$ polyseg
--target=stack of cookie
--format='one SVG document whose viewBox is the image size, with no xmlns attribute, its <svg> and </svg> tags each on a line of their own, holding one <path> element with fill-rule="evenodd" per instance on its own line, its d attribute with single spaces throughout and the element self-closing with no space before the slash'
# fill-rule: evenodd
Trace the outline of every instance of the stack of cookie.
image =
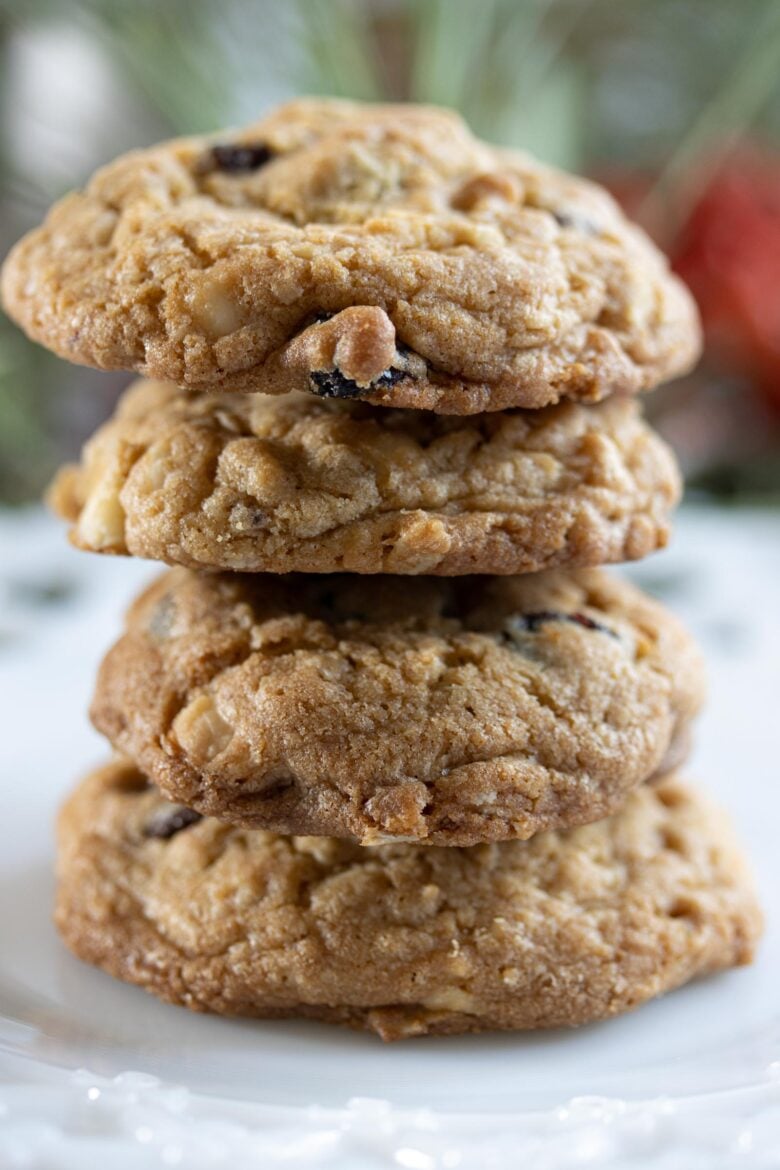
<svg viewBox="0 0 780 1170">
<path fill-rule="evenodd" d="M 101 667 L 91 716 L 121 755 L 82 784 L 61 814 L 57 924 L 73 952 L 118 976 L 192 1008 L 255 1016 L 310 1016 L 372 1028 L 384 1037 L 579 1023 L 613 1015 L 701 973 L 749 961 L 760 918 L 742 860 L 720 818 L 675 775 L 702 692 L 701 663 L 685 629 L 639 590 L 593 566 L 641 557 L 664 545 L 680 485 L 673 456 L 642 419 L 634 394 L 688 368 L 700 344 L 693 303 L 650 243 L 595 186 L 474 140 L 454 115 L 430 109 L 301 100 L 236 135 L 177 141 L 121 158 L 64 201 L 12 252 L 4 271 L 5 307 L 30 335 L 70 360 L 145 373 L 86 448 L 81 465 L 61 472 L 51 496 L 79 548 L 153 558 L 173 565 L 130 608 L 126 630 Z"/>
</svg>

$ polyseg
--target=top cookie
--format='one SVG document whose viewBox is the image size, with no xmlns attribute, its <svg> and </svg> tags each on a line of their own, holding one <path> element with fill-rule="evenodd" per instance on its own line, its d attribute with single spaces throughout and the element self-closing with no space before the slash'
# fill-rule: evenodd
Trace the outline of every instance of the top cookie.
<svg viewBox="0 0 780 1170">
<path fill-rule="evenodd" d="M 5 309 L 31 336 L 67 359 L 107 369 L 132 369 L 191 388 L 274 393 L 303 388 L 325 397 L 360 398 L 375 404 L 465 414 L 517 406 L 537 408 L 563 398 L 596 401 L 616 391 L 638 392 L 691 367 L 700 345 L 693 300 L 647 237 L 627 221 L 604 190 L 518 154 L 477 141 L 455 114 L 420 106 L 379 106 L 310 99 L 291 103 L 240 132 L 214 139 L 186 138 L 124 156 L 95 175 L 85 189 L 55 204 L 44 224 L 19 242 L 5 264 L 2 290 Z"/>
</svg>

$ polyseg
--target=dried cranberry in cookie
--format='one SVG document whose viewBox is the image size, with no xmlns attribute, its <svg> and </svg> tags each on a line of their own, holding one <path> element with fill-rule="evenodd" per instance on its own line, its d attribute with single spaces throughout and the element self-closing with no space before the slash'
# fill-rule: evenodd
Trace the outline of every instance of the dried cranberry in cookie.
<svg viewBox="0 0 780 1170">
<path fill-rule="evenodd" d="M 185 829 L 198 822 L 201 818 L 200 814 L 183 806 L 165 802 L 150 818 L 144 829 L 145 837 L 168 840 Z"/>
<path fill-rule="evenodd" d="M 266 163 L 273 157 L 273 151 L 264 143 L 242 143 L 240 144 L 217 144 L 211 147 L 209 154 L 209 160 L 215 169 L 223 172 L 236 173 L 253 172 Z"/>
</svg>

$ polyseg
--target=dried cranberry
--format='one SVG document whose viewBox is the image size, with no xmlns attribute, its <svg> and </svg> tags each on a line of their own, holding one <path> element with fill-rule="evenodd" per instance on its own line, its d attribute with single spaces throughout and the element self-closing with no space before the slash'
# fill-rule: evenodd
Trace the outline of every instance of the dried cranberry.
<svg viewBox="0 0 780 1170">
<path fill-rule="evenodd" d="M 146 825 L 145 832 L 146 837 L 166 840 L 201 820 L 201 814 L 184 806 L 172 804 L 158 810 Z"/>
<path fill-rule="evenodd" d="M 577 213 L 551 211 L 550 213 L 553 217 L 560 227 L 567 229 L 575 229 L 587 235 L 597 235 L 599 230 L 595 224 L 584 216 Z"/>
<path fill-rule="evenodd" d="M 310 381 L 312 392 L 324 398 L 351 399 L 367 395 L 380 388 L 392 387 L 400 381 L 409 376 L 403 370 L 392 367 L 385 371 L 367 387 L 361 387 L 357 382 L 348 378 L 337 369 L 329 371 L 313 371 L 310 376 Z"/>
<path fill-rule="evenodd" d="M 583 628 L 600 632 L 615 637 L 615 632 L 607 627 L 595 621 L 584 614 L 577 612 L 569 614 L 556 611 L 540 611 L 518 615 L 512 619 L 514 624 L 530 632 L 537 632 L 544 623 L 567 621 L 579 625 Z"/>
<path fill-rule="evenodd" d="M 270 161 L 273 156 L 273 151 L 264 143 L 229 144 L 215 145 L 211 148 L 211 155 L 214 163 L 219 170 L 234 173 L 247 173 L 258 169 Z"/>
</svg>

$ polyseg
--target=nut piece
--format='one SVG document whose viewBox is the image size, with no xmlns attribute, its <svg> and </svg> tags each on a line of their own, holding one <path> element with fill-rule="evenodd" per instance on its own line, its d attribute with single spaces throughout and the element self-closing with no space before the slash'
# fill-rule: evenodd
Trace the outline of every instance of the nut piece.
<svg viewBox="0 0 780 1170">
<path fill-rule="evenodd" d="M 219 716 L 211 696 L 207 694 L 200 694 L 181 710 L 173 721 L 172 728 L 175 739 L 186 754 L 200 765 L 206 765 L 215 759 L 229 744 L 233 736 L 232 728 Z"/>
</svg>

